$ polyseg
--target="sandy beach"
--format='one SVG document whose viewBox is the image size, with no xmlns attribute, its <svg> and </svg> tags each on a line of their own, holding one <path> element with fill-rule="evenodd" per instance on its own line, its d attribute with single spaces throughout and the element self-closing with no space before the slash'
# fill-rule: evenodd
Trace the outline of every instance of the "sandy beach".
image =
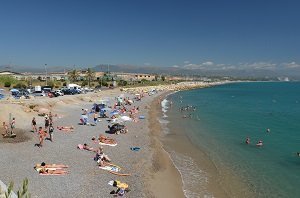
<svg viewBox="0 0 300 198">
<path fill-rule="evenodd" d="M 50 98 L 27 100 L 20 102 L 3 101 L 0 103 L 1 109 L 0 122 L 7 121 L 10 112 L 16 119 L 16 128 L 17 138 L 11 142 L 1 137 L 0 142 L 0 159 L 1 167 L 0 171 L 1 179 L 7 186 L 11 180 L 15 183 L 14 192 L 18 190 L 24 177 L 29 179 L 29 191 L 32 197 L 113 197 L 108 193 L 117 189 L 107 184 L 111 180 L 117 180 L 127 183 L 131 191 L 125 197 L 183 197 L 181 179 L 179 174 L 167 154 L 162 148 L 159 138 L 160 129 L 156 117 L 159 111 L 157 97 L 166 91 L 162 91 L 155 95 L 144 97 L 141 101 L 133 104 L 140 107 L 139 115 L 144 115 L 147 119 L 142 119 L 137 122 L 126 122 L 129 133 L 116 135 L 104 134 L 108 124 L 105 119 L 101 119 L 96 126 L 84 126 L 78 124 L 82 108 L 91 108 L 92 104 L 104 97 L 112 100 L 122 92 L 118 90 L 108 90 L 103 92 L 74 96 L 66 96 L 59 98 Z M 111 158 L 113 163 L 122 167 L 123 172 L 131 175 L 125 177 L 113 175 L 106 171 L 99 169 L 93 159 L 95 153 L 77 149 L 76 145 L 86 143 L 95 148 L 99 146 L 91 141 L 92 136 L 99 136 L 99 133 L 114 138 L 119 144 L 115 147 L 104 146 L 104 152 Z M 30 132 L 32 116 L 37 118 L 37 126 L 44 126 L 43 117 L 38 116 L 37 108 L 47 108 L 57 115 L 54 119 L 54 126 L 75 126 L 74 132 L 68 132 L 54 131 L 54 142 L 45 141 L 43 148 L 33 146 L 38 142 L 38 134 Z M 68 165 L 69 174 L 61 176 L 40 176 L 33 168 L 35 164 L 42 162 L 60 164 L 60 163 Z M 140 147 L 140 151 L 132 151 L 129 147 Z M 126 94 L 126 96 L 133 97 L 133 95 Z"/>
</svg>

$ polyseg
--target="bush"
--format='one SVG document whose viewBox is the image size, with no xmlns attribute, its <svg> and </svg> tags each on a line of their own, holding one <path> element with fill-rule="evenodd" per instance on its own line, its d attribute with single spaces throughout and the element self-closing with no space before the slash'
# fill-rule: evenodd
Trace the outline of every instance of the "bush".
<svg viewBox="0 0 300 198">
<path fill-rule="evenodd" d="M 19 88 L 21 88 L 25 89 L 26 87 L 26 85 L 22 83 L 18 82 L 20 83 L 18 83 L 12 87 L 15 88 L 21 89 Z"/>
<path fill-rule="evenodd" d="M 52 89 L 55 85 L 53 81 L 49 81 L 48 83 L 47 81 L 47 85 L 51 87 Z"/>
<path fill-rule="evenodd" d="M 81 86 L 85 86 L 89 84 L 88 83 L 87 81 L 83 81 L 81 84 Z"/>
<path fill-rule="evenodd" d="M 124 80 L 120 80 L 118 83 L 118 86 L 125 86 L 129 83 L 128 82 Z"/>
<path fill-rule="evenodd" d="M 11 86 L 11 82 L 5 82 L 4 85 L 4 87 L 10 87 Z"/>
<path fill-rule="evenodd" d="M 65 82 L 63 82 L 63 86 L 66 86 L 68 84 Z"/>
</svg>

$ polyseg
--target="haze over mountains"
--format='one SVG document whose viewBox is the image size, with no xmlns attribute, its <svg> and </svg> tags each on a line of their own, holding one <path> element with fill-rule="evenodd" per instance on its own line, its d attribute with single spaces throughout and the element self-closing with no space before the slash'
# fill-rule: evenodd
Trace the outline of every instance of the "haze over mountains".
<svg viewBox="0 0 300 198">
<path fill-rule="evenodd" d="M 230 65 L 220 64 L 216 64 L 212 62 L 206 62 L 199 64 L 192 64 L 187 61 L 184 65 L 176 65 L 169 67 L 147 66 L 148 65 L 140 66 L 123 64 L 117 65 L 100 64 L 91 68 L 95 71 L 112 72 L 137 73 L 162 74 L 163 75 L 188 75 L 211 76 L 222 76 L 239 77 L 264 78 L 268 77 L 272 78 L 277 77 L 288 77 L 294 80 L 300 80 L 300 65 L 294 62 L 288 63 L 277 64 L 260 62 L 261 63 L 246 64 Z M 45 72 L 45 66 L 37 67 L 28 67 L 13 65 L 14 66 L 5 65 L 0 66 L 0 71 L 7 70 L 18 72 Z M 47 66 L 47 72 L 58 72 L 67 71 L 75 68 L 71 66 L 66 67 L 60 66 Z M 87 67 L 76 67 L 76 69 L 83 69 Z"/>
</svg>

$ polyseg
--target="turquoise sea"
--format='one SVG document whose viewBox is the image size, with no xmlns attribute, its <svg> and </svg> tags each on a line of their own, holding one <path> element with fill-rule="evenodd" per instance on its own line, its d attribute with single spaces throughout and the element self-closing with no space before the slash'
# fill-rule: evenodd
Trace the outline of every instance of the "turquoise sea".
<svg viewBox="0 0 300 198">
<path fill-rule="evenodd" d="M 300 197 L 300 158 L 296 154 L 300 149 L 300 83 L 294 82 L 250 82 L 248 83 L 235 83 L 222 85 L 209 88 L 178 92 L 167 97 L 167 101 L 172 101 L 172 106 L 167 102 L 163 119 L 168 127 L 167 134 L 171 134 L 176 130 L 187 137 L 191 143 L 204 153 L 207 158 L 215 167 L 220 179 L 217 183 L 230 185 L 226 178 L 229 173 L 239 180 L 250 191 L 257 197 Z M 209 173 L 199 167 L 195 169 L 195 165 L 186 163 L 193 161 L 192 156 L 176 154 L 169 152 L 181 174 L 183 179 L 185 193 L 189 197 L 199 197 L 192 189 L 210 180 Z M 189 105 L 197 108 L 193 110 L 179 112 L 180 108 Z M 254 145 L 261 139 L 264 145 L 260 148 Z M 214 197 L 213 192 L 206 191 L 205 196 Z M 250 137 L 251 141 L 250 145 L 245 144 L 246 137 Z M 188 175 L 193 171 L 197 171 L 192 174 L 194 178 Z M 240 188 L 241 194 L 235 196 L 238 197 L 244 193 Z M 182 118 L 185 114 L 189 118 Z M 203 191 L 208 190 L 203 187 Z M 265 131 L 269 128 L 270 132 Z"/>
</svg>

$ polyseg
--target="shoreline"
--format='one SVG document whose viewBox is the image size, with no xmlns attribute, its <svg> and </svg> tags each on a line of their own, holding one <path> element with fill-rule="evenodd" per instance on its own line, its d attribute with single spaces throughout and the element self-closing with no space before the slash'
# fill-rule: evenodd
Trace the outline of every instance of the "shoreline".
<svg viewBox="0 0 300 198">
<path fill-rule="evenodd" d="M 176 163 L 176 156 L 181 154 L 181 157 L 187 157 L 193 161 L 193 167 L 197 166 L 200 168 L 198 173 L 203 175 L 207 181 L 200 184 L 205 186 L 204 189 L 197 189 L 199 186 L 192 186 L 196 192 L 200 190 L 201 196 L 212 197 L 219 197 L 223 198 L 236 197 L 255 197 L 254 193 L 247 187 L 247 184 L 241 182 L 238 176 L 231 171 L 229 167 L 224 167 L 220 168 L 207 154 L 203 148 L 201 148 L 201 145 L 197 145 L 186 132 L 180 132 L 176 126 L 170 126 L 175 120 L 169 121 L 170 117 L 166 118 L 169 122 L 167 125 L 168 130 L 172 132 L 165 135 L 163 139 L 161 140 L 164 145 L 165 149 L 169 154 L 171 159 L 181 175 L 182 181 L 184 185 L 185 178 L 182 172 Z M 200 194 L 194 194 L 190 197 L 200 196 Z M 183 191 L 186 191 L 185 186 L 183 185 Z M 178 92 L 172 92 L 169 96 L 174 94 Z M 189 179 L 194 176 L 189 174 Z M 220 170 L 224 174 L 220 175 Z M 244 189 L 243 193 L 242 194 L 241 189 Z M 197 179 L 196 177 L 191 179 Z M 181 127 L 177 125 L 177 127 Z"/>
<path fill-rule="evenodd" d="M 156 197 L 171 197 L 178 198 L 185 197 L 183 189 L 182 179 L 180 173 L 176 167 L 167 151 L 165 150 L 161 140 L 162 132 L 162 128 L 158 120 L 159 117 L 161 117 L 161 106 L 159 98 L 163 98 L 171 92 L 163 92 L 160 96 L 155 98 L 152 102 L 150 106 L 150 111 L 148 112 L 149 116 L 149 129 L 150 129 L 149 133 L 151 141 L 152 155 L 152 162 L 151 171 L 149 175 L 148 174 L 149 179 L 148 183 L 149 183 L 151 193 Z"/>
</svg>

